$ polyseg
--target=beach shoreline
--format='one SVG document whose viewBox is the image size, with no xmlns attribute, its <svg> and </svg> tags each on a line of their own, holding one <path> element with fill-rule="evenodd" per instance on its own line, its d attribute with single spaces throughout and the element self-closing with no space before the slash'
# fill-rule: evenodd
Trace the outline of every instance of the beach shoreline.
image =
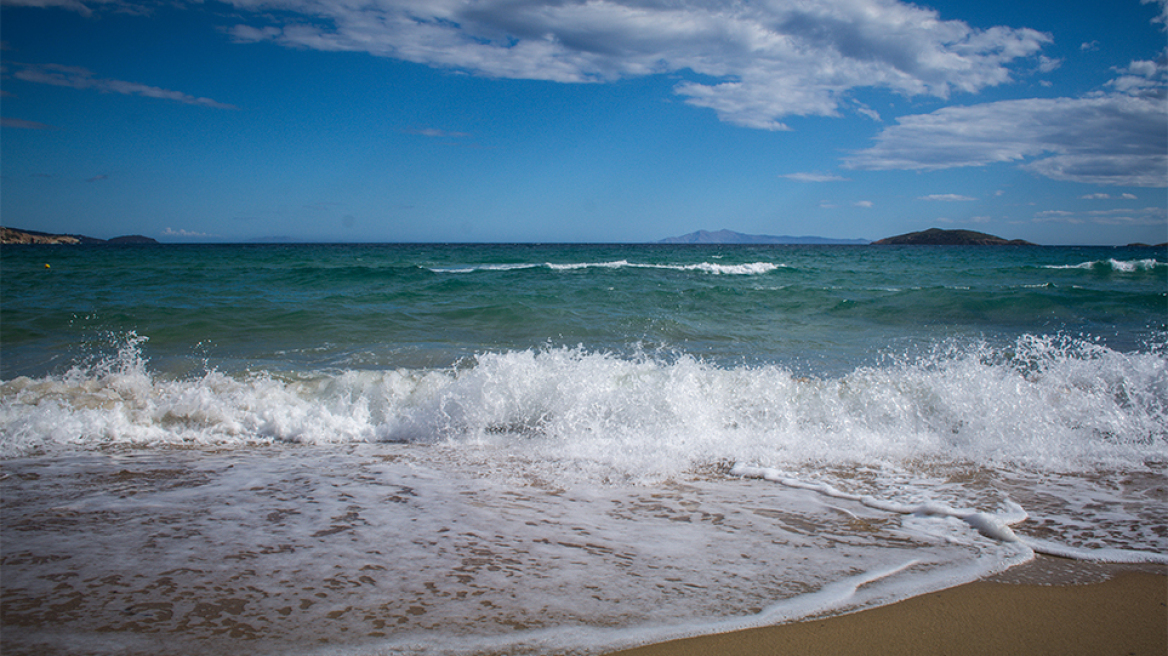
<svg viewBox="0 0 1168 656">
<path fill-rule="evenodd" d="M 1168 568 L 1160 566 L 1115 566 L 1039 556 L 1034 561 L 988 578 L 885 605 L 836 616 L 673 640 L 609 652 L 606 656 L 681 656 L 717 654 L 724 656 L 847 654 L 944 654 L 952 656 L 1011 653 L 1081 655 L 1132 654 L 1139 656 L 1168 654 Z"/>
<path fill-rule="evenodd" d="M 1118 571 L 1097 561 L 1158 561 L 1153 629 L 1133 633 L 1158 636 L 1168 541 L 1168 425 L 1163 402 L 1168 370 L 1163 281 L 1167 265 L 1140 248 L 977 249 L 590 245 L 302 245 L 267 248 L 239 245 L 132 248 L 14 247 L 4 255 L 4 355 L 0 373 L 0 567 L 3 652 L 145 655 L 464 656 L 590 656 L 673 639 L 843 615 L 975 581 L 1081 586 Z M 1019 630 L 966 614 L 965 624 L 988 634 Z M 1051 602 L 1029 598 L 1015 612 L 1028 617 Z M 1077 624 L 1083 609 L 1045 625 Z M 910 613 L 898 626 L 918 627 L 925 615 Z"/>
</svg>

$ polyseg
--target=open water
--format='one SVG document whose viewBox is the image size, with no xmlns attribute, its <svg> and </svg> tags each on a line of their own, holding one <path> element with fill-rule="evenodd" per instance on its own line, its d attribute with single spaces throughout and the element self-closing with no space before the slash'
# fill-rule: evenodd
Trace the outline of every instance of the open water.
<svg viewBox="0 0 1168 656">
<path fill-rule="evenodd" d="M 963 583 L 1048 554 L 1088 561 L 1168 564 L 1168 255 L 1139 248 L 558 245 L 166 245 L 149 247 L 4 247 L 0 257 L 0 558 L 5 650 L 140 654 L 352 654 L 596 653 L 641 642 L 839 613 Z"/>
</svg>

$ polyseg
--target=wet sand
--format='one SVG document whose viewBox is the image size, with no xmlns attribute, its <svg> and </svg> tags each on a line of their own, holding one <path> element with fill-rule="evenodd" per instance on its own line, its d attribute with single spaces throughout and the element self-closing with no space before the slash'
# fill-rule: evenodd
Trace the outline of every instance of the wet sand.
<svg viewBox="0 0 1168 656">
<path fill-rule="evenodd" d="M 1027 582 L 1027 570 L 1011 577 L 977 582 L 913 598 L 895 604 L 830 618 L 672 641 L 616 652 L 610 656 L 674 656 L 851 655 L 924 654 L 954 656 L 1015 654 L 1161 656 L 1168 654 L 1168 570 L 1145 568 L 1139 571 L 1116 570 L 1104 577 L 1088 572 L 1089 583 L 1077 583 L 1056 571 L 1057 584 Z M 1051 567 L 1049 560 L 1030 569 L 1029 579 L 1042 580 L 1032 572 Z"/>
</svg>

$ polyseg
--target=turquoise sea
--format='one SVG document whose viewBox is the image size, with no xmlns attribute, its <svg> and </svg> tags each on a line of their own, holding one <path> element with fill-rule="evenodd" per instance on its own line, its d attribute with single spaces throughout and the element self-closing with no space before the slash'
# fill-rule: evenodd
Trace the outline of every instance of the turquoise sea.
<svg viewBox="0 0 1168 656">
<path fill-rule="evenodd" d="M 962 583 L 1027 562 L 1040 553 L 1087 561 L 1168 565 L 1168 253 L 1146 248 L 606 245 L 294 245 L 6 246 L 0 252 L 0 558 L 5 648 L 138 654 L 316 653 L 374 654 L 595 653 L 641 642 L 844 612 Z"/>
</svg>

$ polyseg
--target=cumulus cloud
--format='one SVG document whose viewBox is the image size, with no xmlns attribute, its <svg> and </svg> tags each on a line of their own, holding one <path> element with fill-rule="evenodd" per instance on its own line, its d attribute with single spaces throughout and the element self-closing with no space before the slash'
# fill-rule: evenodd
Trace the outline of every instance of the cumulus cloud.
<svg viewBox="0 0 1168 656">
<path fill-rule="evenodd" d="M 1016 161 L 1025 169 L 1056 180 L 1103 185 L 1154 187 L 1168 186 L 1168 84 L 1168 54 L 1154 61 L 1133 61 L 1101 91 L 1078 98 L 1035 98 L 943 108 L 929 114 L 905 116 L 876 136 L 876 144 L 845 159 L 846 167 L 869 170 L 935 170 Z"/>
<path fill-rule="evenodd" d="M 1113 69 L 1121 75 L 1107 82 L 1107 86 L 1113 88 L 1119 93 L 1164 101 L 1166 94 L 1166 88 L 1168 81 L 1168 49 L 1156 60 L 1134 60 L 1126 67 Z"/>
<path fill-rule="evenodd" d="M 11 77 L 28 82 L 47 84 L 78 89 L 91 89 L 106 93 L 116 93 L 169 100 L 185 104 L 224 109 L 237 109 L 232 105 L 221 103 L 208 98 L 196 97 L 180 92 L 137 83 L 118 80 L 98 78 L 90 71 L 84 68 L 51 64 L 9 64 L 14 68 Z"/>
<path fill-rule="evenodd" d="M 810 172 L 798 172 L 800 173 L 785 174 L 778 176 L 801 182 L 821 182 L 846 181 L 850 179 L 838 175 L 830 173 Z"/>
<path fill-rule="evenodd" d="M 918 200 L 935 201 L 944 201 L 948 202 L 961 201 L 973 201 L 977 200 L 976 198 L 955 194 L 935 194 L 919 197 Z"/>
<path fill-rule="evenodd" d="M 874 111 L 848 97 L 851 90 L 863 87 L 884 88 L 903 95 L 947 98 L 957 92 L 972 92 L 1011 81 L 1010 65 L 1026 59 L 1030 68 L 1052 65 L 1032 59 L 1051 37 L 1033 29 L 1002 27 L 979 29 L 957 20 L 943 20 L 935 10 L 895 0 L 808 0 L 797 3 L 747 3 L 706 0 L 675 2 L 644 0 L 392 0 L 354 3 L 341 0 L 228 0 L 249 19 L 228 29 L 236 42 L 273 42 L 289 47 L 334 51 L 356 51 L 491 77 L 573 82 L 598 82 L 662 73 L 680 74 L 683 79 L 673 89 L 691 105 L 713 109 L 721 119 L 737 125 L 768 130 L 788 129 L 781 119 L 790 116 L 837 116 L 841 109 L 873 117 Z"/>
</svg>

